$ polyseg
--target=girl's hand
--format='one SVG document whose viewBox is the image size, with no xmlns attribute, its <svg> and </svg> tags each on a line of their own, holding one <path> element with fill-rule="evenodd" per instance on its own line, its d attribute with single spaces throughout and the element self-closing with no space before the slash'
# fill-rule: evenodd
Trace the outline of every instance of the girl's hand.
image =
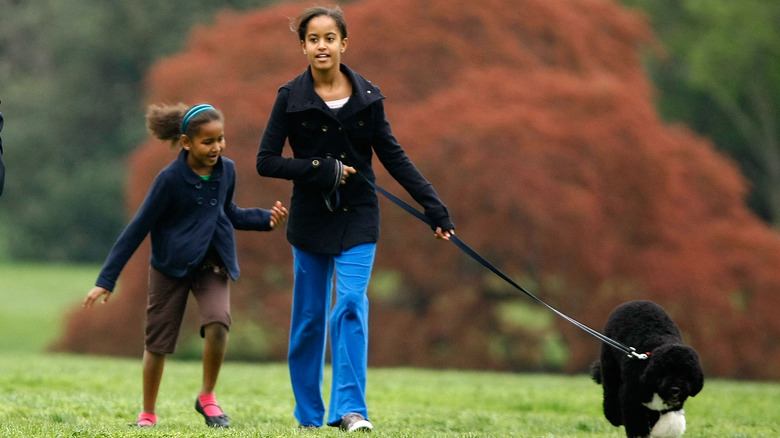
<svg viewBox="0 0 780 438">
<path fill-rule="evenodd" d="M 344 165 L 343 167 L 343 171 L 341 179 L 340 184 L 345 184 L 348 177 L 355 174 L 356 172 L 355 168 L 350 166 Z"/>
<path fill-rule="evenodd" d="M 280 201 L 276 201 L 275 205 L 270 209 L 271 214 L 270 225 L 271 228 L 274 229 L 278 226 L 283 224 L 286 222 L 288 215 L 288 210 L 284 207 Z"/>
<path fill-rule="evenodd" d="M 90 308 L 102 297 L 101 303 L 105 304 L 111 296 L 111 291 L 108 290 L 102 287 L 96 286 L 89 292 L 82 306 L 86 308 Z"/>
<path fill-rule="evenodd" d="M 435 238 L 449 241 L 450 240 L 450 236 L 455 234 L 453 230 L 448 230 L 444 231 L 441 227 L 437 227 L 435 233 Z"/>
</svg>

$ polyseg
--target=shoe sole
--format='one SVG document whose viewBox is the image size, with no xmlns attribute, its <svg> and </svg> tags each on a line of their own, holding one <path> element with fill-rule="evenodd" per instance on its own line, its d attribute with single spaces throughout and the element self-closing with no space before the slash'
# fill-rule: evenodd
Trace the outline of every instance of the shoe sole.
<svg viewBox="0 0 780 438">
<path fill-rule="evenodd" d="M 373 429 L 372 425 L 369 421 L 365 420 L 358 420 L 347 429 L 347 432 L 362 431 L 369 431 Z"/>
</svg>

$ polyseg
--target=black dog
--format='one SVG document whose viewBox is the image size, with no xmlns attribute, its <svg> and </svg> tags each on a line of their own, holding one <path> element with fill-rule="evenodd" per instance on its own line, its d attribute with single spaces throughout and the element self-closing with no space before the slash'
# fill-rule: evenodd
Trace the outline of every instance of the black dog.
<svg viewBox="0 0 780 438">
<path fill-rule="evenodd" d="M 615 340 L 649 354 L 647 360 L 633 357 L 603 343 L 600 361 L 594 363 L 591 369 L 591 378 L 603 386 L 604 397 L 603 405 L 605 417 L 615 426 L 624 425 L 627 437 L 679 437 L 685 432 L 684 402 L 699 393 L 703 386 L 704 379 L 698 356 L 694 349 L 683 344 L 679 329 L 662 307 L 650 301 L 632 301 L 619 306 L 610 314 L 603 334 Z"/>
</svg>

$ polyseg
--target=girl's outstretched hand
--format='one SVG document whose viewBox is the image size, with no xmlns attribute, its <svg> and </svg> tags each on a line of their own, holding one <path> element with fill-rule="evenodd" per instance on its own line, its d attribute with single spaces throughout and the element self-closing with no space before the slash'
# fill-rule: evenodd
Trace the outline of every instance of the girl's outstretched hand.
<svg viewBox="0 0 780 438">
<path fill-rule="evenodd" d="M 271 228 L 274 229 L 278 226 L 283 224 L 286 222 L 288 215 L 288 210 L 284 207 L 280 201 L 276 201 L 275 205 L 270 209 L 271 214 L 270 225 Z"/>
<path fill-rule="evenodd" d="M 106 303 L 111 295 L 111 291 L 108 290 L 102 287 L 96 286 L 88 293 L 86 298 L 82 306 L 86 308 L 90 308 L 102 297 L 101 303 Z"/>
<path fill-rule="evenodd" d="M 435 237 L 438 239 L 446 240 L 450 240 L 450 236 L 455 234 L 453 230 L 442 230 L 442 228 L 441 227 L 437 227 L 435 231 Z"/>
</svg>

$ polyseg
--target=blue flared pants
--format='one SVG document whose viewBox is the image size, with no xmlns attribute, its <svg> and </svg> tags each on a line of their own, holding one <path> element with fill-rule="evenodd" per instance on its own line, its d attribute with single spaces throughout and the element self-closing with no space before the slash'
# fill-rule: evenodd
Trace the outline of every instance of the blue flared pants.
<svg viewBox="0 0 780 438">
<path fill-rule="evenodd" d="M 377 244 L 359 244 L 335 256 L 312 253 L 293 247 L 294 259 L 294 283 L 292 315 L 288 355 L 288 363 L 296 405 L 294 415 L 301 425 L 321 426 L 325 413 L 322 391 L 323 371 L 325 362 L 328 331 L 330 335 L 332 371 L 333 375 L 327 424 L 337 425 L 343 415 L 353 412 L 359 413 L 368 419 L 365 397 L 368 347 L 368 321 L 369 307 L 367 290 Z M 335 273 L 335 301 L 331 309 L 331 301 Z"/>
</svg>

